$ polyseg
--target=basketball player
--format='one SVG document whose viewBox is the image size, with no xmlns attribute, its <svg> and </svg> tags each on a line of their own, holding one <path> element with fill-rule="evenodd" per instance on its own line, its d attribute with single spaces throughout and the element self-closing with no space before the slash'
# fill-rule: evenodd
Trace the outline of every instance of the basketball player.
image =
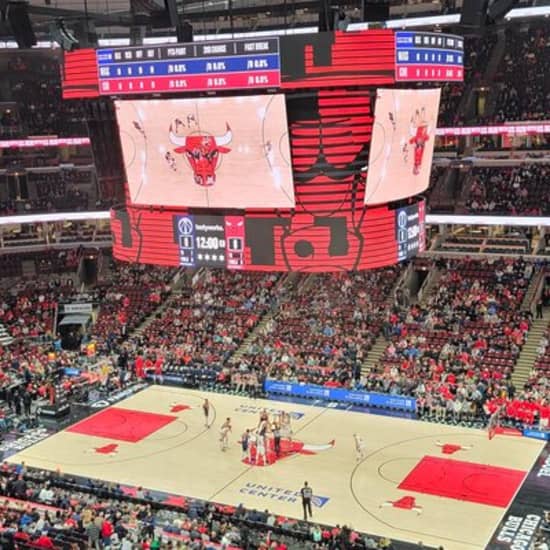
<svg viewBox="0 0 550 550">
<path fill-rule="evenodd" d="M 249 431 L 248 450 L 248 460 L 249 464 L 254 464 L 255 460 L 252 455 L 252 453 L 253 447 L 256 451 L 256 459 L 257 457 L 257 439 L 258 439 L 254 431 L 247 430 Z"/>
<path fill-rule="evenodd" d="M 242 455 L 242 459 L 245 459 L 248 455 L 249 457 L 249 450 L 250 430 L 246 429 L 244 433 L 242 434 L 241 439 Z"/>
<path fill-rule="evenodd" d="M 210 404 L 208 400 L 209 399 L 204 399 L 203 405 L 202 405 L 204 417 L 205 419 L 205 427 L 209 429 L 209 412 Z"/>
<path fill-rule="evenodd" d="M 264 424 L 268 425 L 267 424 L 269 420 L 269 415 L 266 409 L 262 409 L 261 414 L 260 412 L 260 417 L 258 425 L 258 429 L 260 429 L 263 423 Z"/>
<path fill-rule="evenodd" d="M 220 432 L 220 440 L 221 450 L 223 451 L 227 450 L 229 442 L 228 437 L 229 439 L 229 434 L 232 430 L 231 419 L 228 417 L 221 427 Z"/>
<path fill-rule="evenodd" d="M 356 461 L 358 462 L 364 460 L 366 456 L 366 447 L 363 439 L 360 434 L 355 433 L 354 435 L 356 455 Z"/>
<path fill-rule="evenodd" d="M 505 406 L 503 405 L 498 407 L 495 411 L 490 417 L 488 421 L 487 428 L 489 439 L 491 439 L 498 433 L 498 429 L 500 426 L 500 419 L 501 413 L 505 410 Z"/>
<path fill-rule="evenodd" d="M 281 415 L 281 430 L 283 437 L 287 438 L 292 443 L 292 435 L 291 418 L 289 413 L 283 411 Z"/>
<path fill-rule="evenodd" d="M 279 458 L 281 450 L 281 430 L 278 423 L 274 423 L 272 427 L 273 440 L 274 444 L 274 449 L 276 457 Z"/>
<path fill-rule="evenodd" d="M 256 452 L 256 464 L 259 464 L 259 457 L 261 456 L 263 460 L 263 464 L 264 466 L 268 464 L 268 461 L 266 451 L 266 438 L 259 433 L 258 433 L 257 437 Z"/>
</svg>

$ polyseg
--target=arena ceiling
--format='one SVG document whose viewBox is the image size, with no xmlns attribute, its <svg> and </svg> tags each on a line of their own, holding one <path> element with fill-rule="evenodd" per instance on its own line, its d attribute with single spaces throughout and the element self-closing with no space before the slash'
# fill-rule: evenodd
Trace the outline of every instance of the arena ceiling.
<svg viewBox="0 0 550 550">
<path fill-rule="evenodd" d="M 314 26 L 318 25 L 320 0 L 176 0 L 178 14 L 193 24 L 194 34 L 214 34 L 232 32 L 243 32 Z M 87 16 L 94 21 L 98 36 L 102 38 L 128 36 L 137 21 L 148 37 L 175 33 L 169 24 L 163 27 L 161 19 L 152 19 L 150 13 L 161 13 L 165 8 L 165 0 L 29 0 L 31 17 L 39 39 L 46 39 L 47 30 L 52 21 L 62 18 L 69 27 L 72 22 Z M 460 9 L 463 0 L 390 0 L 390 17 L 400 17 L 439 14 L 453 8 Z M 343 8 L 351 22 L 361 20 L 361 0 L 324 0 L 331 9 Z"/>
</svg>

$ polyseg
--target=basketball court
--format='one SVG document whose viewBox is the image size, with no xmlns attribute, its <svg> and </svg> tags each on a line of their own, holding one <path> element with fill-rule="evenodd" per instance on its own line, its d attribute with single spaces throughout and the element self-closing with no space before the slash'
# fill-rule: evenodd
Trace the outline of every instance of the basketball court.
<svg viewBox="0 0 550 550">
<path fill-rule="evenodd" d="M 257 400 L 163 386 L 153 386 L 113 406 L 107 408 L 11 457 L 10 461 L 62 472 L 232 505 L 242 504 L 247 507 L 298 518 L 302 517 L 301 502 L 297 494 L 306 479 L 314 490 L 313 520 L 331 525 L 346 524 L 360 531 L 433 546 L 444 545 L 446 550 L 465 550 L 485 547 L 544 446 L 543 442 L 528 438 L 498 436 L 490 441 L 485 431 L 284 402 Z M 245 428 L 257 428 L 260 412 L 264 407 L 270 412 L 286 410 L 292 418 L 293 440 L 283 440 L 281 458 L 269 454 L 273 463 L 266 465 L 249 464 L 243 459 L 239 439 Z M 219 429 L 226 416 L 231 418 L 233 427 L 228 451 L 220 450 Z M 356 461 L 354 433 L 361 434 L 367 446 L 365 459 Z M 202 402 L 206 396 L 211 403 L 210 428 L 205 428 Z"/>
</svg>

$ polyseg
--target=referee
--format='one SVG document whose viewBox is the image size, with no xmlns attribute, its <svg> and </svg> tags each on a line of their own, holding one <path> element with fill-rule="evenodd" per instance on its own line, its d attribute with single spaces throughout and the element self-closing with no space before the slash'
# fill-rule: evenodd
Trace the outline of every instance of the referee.
<svg viewBox="0 0 550 550">
<path fill-rule="evenodd" d="M 301 493 L 303 510 L 304 514 L 304 520 L 307 521 L 308 519 L 308 513 L 310 518 L 312 517 L 312 513 L 311 502 L 313 494 L 311 487 L 309 487 L 307 480 L 299 493 Z"/>
</svg>

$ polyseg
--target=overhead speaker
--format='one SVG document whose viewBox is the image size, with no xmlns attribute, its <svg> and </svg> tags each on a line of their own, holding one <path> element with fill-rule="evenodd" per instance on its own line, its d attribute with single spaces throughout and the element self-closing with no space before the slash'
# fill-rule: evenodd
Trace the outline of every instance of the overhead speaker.
<svg viewBox="0 0 550 550">
<path fill-rule="evenodd" d="M 334 18 L 333 11 L 331 7 L 330 0 L 319 0 L 318 23 L 319 32 L 325 32 L 333 30 Z"/>
<path fill-rule="evenodd" d="M 488 17 L 493 21 L 502 20 L 508 12 L 514 7 L 518 4 L 518 0 L 495 0 L 490 5 L 487 13 Z"/>
<path fill-rule="evenodd" d="M 50 24 L 50 32 L 54 41 L 58 43 L 64 51 L 71 51 L 79 47 L 79 42 L 72 30 L 70 30 L 62 19 L 58 19 L 53 23 Z"/>
<path fill-rule="evenodd" d="M 476 27 L 480 27 L 485 24 L 488 4 L 490 0 L 463 0 L 463 3 L 461 15 L 460 24 L 465 26 Z"/>
<path fill-rule="evenodd" d="M 365 22 L 377 22 L 388 21 L 390 14 L 390 9 L 389 0 L 362 0 L 362 20 Z"/>
<path fill-rule="evenodd" d="M 28 49 L 37 44 L 37 42 L 29 16 L 28 11 L 28 3 L 23 1 L 9 1 L 7 5 L 5 13 L 12 30 L 15 40 L 20 48 Z"/>
<path fill-rule="evenodd" d="M 191 23 L 187 20 L 180 22 L 176 28 L 177 39 L 179 43 L 188 43 L 193 42 L 193 27 Z"/>
<path fill-rule="evenodd" d="M 171 27 L 178 27 L 178 13 L 176 4 L 176 0 L 165 0 L 165 4 L 166 10 L 168 14 Z"/>
<path fill-rule="evenodd" d="M 74 32 L 71 33 L 76 40 L 78 48 L 97 48 L 98 43 L 96 30 L 94 21 L 90 18 L 86 19 L 82 19 L 78 20 L 73 23 Z"/>
</svg>

